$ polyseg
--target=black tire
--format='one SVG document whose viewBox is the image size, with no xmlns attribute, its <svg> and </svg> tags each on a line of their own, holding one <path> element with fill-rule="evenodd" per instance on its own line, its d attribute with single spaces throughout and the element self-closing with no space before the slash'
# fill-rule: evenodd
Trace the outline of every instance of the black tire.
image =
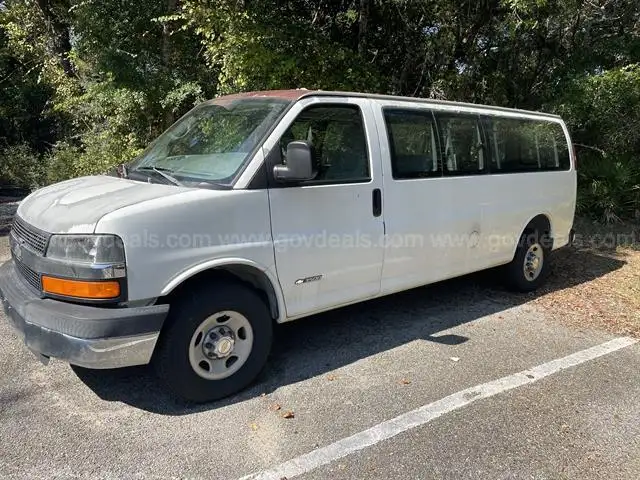
<svg viewBox="0 0 640 480">
<path fill-rule="evenodd" d="M 192 291 L 186 292 L 172 304 L 152 360 L 158 376 L 175 396 L 193 402 L 208 402 L 228 396 L 244 388 L 252 382 L 264 367 L 271 348 L 273 332 L 272 319 L 263 299 L 252 289 L 239 284 L 229 283 L 215 283 Z M 192 337 L 197 329 L 205 319 L 218 312 L 232 310 L 243 315 L 249 322 L 253 331 L 253 345 L 246 361 L 237 371 L 227 378 L 216 380 L 205 379 L 195 372 L 189 360 L 189 348 Z"/>
<path fill-rule="evenodd" d="M 541 233 L 537 230 L 526 230 L 522 235 L 518 243 L 514 257 L 512 261 L 504 267 L 504 278 L 506 287 L 513 291 L 526 292 L 530 292 L 536 290 L 547 278 L 550 266 L 551 241 L 548 232 Z M 526 260 L 525 258 L 531 247 L 537 245 L 542 252 L 542 265 L 539 274 L 534 278 L 528 278 L 524 268 Z"/>
</svg>

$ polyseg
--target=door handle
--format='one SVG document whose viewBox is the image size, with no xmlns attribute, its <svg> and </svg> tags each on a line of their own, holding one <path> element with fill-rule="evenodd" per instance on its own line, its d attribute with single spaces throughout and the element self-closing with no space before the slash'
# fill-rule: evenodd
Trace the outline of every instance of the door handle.
<svg viewBox="0 0 640 480">
<path fill-rule="evenodd" d="M 378 188 L 377 188 L 373 190 L 372 195 L 372 201 L 373 213 L 374 217 L 379 217 L 382 213 L 382 194 L 380 189 Z"/>
</svg>

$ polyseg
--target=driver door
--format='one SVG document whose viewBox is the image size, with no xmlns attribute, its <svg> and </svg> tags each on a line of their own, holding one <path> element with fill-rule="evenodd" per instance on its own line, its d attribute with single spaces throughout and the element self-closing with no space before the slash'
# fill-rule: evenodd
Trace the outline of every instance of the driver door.
<svg viewBox="0 0 640 480">
<path fill-rule="evenodd" d="M 384 227 L 382 213 L 380 152 L 369 105 L 366 99 L 302 99 L 292 110 L 270 138 L 271 147 L 266 155 L 270 183 L 269 194 L 276 266 L 289 318 L 304 315 L 375 296 L 379 293 L 384 251 L 383 244 Z M 312 147 L 315 176 L 312 180 L 296 183 L 275 182 L 272 175 L 273 165 L 286 162 L 286 145 L 293 140 L 306 140 Z"/>
</svg>

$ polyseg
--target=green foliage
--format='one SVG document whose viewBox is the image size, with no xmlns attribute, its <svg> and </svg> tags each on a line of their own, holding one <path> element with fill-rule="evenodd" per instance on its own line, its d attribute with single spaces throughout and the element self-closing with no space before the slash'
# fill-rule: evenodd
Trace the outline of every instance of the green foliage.
<svg viewBox="0 0 640 480">
<path fill-rule="evenodd" d="M 0 9 L 0 107 L 0 127 L 11 135 L 0 134 L 0 147 L 27 142 L 38 152 L 37 157 L 47 156 L 56 167 L 56 173 L 43 181 L 101 172 L 138 154 L 151 140 L 199 101 L 214 95 L 216 84 L 200 53 L 202 49 L 194 32 L 185 31 L 160 18 L 176 8 L 176 2 L 138 1 L 70 2 L 66 0 L 8 0 Z M 10 90 L 4 87 L 9 81 L 13 82 Z M 24 129 L 24 123 L 32 125 L 31 129 Z"/>
<path fill-rule="evenodd" d="M 45 158 L 47 170 L 43 180 L 43 184 L 50 184 L 79 176 L 84 175 L 84 172 L 77 168 L 82 153 L 77 147 L 73 147 L 63 142 L 59 142 L 56 146 Z"/>
<path fill-rule="evenodd" d="M 603 151 L 607 155 L 620 155 L 624 156 L 640 152 L 640 64 L 631 64 L 624 67 L 604 71 L 597 74 L 580 77 L 573 82 L 568 94 L 558 106 L 558 110 L 572 126 L 572 132 L 576 142 L 585 144 Z"/>
<path fill-rule="evenodd" d="M 10 146 L 19 146 L 26 145 L 35 151 L 42 152 L 55 141 L 60 131 L 60 125 L 63 120 L 60 116 L 51 112 L 48 106 L 53 90 L 49 83 L 41 78 L 41 66 L 31 58 L 31 52 L 35 51 L 34 45 L 29 45 L 28 40 L 17 34 L 15 39 L 5 28 L 4 16 L 0 10 L 0 150 Z"/>
<path fill-rule="evenodd" d="M 233 1 L 223 1 L 214 6 L 199 1 L 184 0 L 180 13 L 170 18 L 196 32 L 206 53 L 207 62 L 212 71 L 217 73 L 218 91 L 224 93 L 243 91 L 302 87 L 343 90 L 376 90 L 382 88 L 376 68 L 359 55 L 340 33 L 342 29 L 352 29 L 357 19 L 357 12 L 350 10 L 342 12 L 334 8 L 336 17 L 332 18 L 320 8 L 307 2 L 279 2 L 274 5 L 270 2 L 241 3 Z"/>
<path fill-rule="evenodd" d="M 610 159 L 595 155 L 588 155 L 580 162 L 579 179 L 579 191 L 577 208 L 580 213 L 606 223 L 618 222 L 624 218 L 640 218 L 640 167 L 630 159 Z"/>
<path fill-rule="evenodd" d="M 559 112 L 568 122 L 581 159 L 580 210 L 607 221 L 637 215 L 637 173 L 640 161 L 640 19 L 636 0 L 425 0 L 347 0 L 339 2 L 312 0 L 241 1 L 233 0 L 0 0 L 0 181 L 33 186 L 73 176 L 100 172 L 137 155 L 149 142 L 195 104 L 217 95 L 240 91 L 305 87 L 332 90 L 354 90 L 439 98 Z"/>
<path fill-rule="evenodd" d="M 606 222 L 617 221 L 621 218 L 640 218 L 640 64 L 626 66 L 575 79 L 556 109 L 570 125 L 579 161 L 579 211 Z"/>
<path fill-rule="evenodd" d="M 26 144 L 16 144 L 0 150 L 0 185 L 4 184 L 19 188 L 30 189 L 42 185 L 46 177 L 46 166 L 45 161 Z"/>
</svg>

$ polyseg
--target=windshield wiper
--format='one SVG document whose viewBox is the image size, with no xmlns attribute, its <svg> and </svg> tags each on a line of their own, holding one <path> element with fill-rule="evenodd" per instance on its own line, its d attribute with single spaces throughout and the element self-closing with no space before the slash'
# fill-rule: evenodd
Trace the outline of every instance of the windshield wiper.
<svg viewBox="0 0 640 480">
<path fill-rule="evenodd" d="M 156 167 L 142 166 L 144 167 L 139 167 L 134 170 L 139 171 L 153 171 L 161 176 L 167 180 L 172 184 L 178 186 L 185 186 L 181 182 L 174 177 L 168 173 L 166 173 L 169 169 L 160 168 Z"/>
<path fill-rule="evenodd" d="M 217 189 L 226 190 L 234 188 L 231 185 L 208 180 L 204 180 L 194 186 L 197 188 Z"/>
</svg>

